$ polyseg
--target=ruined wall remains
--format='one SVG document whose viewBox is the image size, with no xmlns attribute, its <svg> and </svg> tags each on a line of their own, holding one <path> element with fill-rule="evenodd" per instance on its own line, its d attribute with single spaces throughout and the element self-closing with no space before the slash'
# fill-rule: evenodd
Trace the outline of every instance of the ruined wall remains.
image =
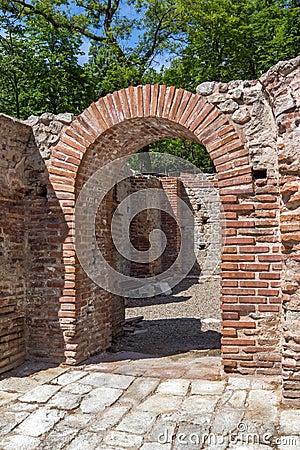
<svg viewBox="0 0 300 450">
<path fill-rule="evenodd" d="M 64 343 L 58 317 L 59 299 L 64 283 L 64 269 L 59 277 L 59 272 L 64 266 L 58 257 L 59 251 L 59 240 L 64 239 L 63 234 L 64 219 L 59 213 L 57 197 L 48 181 L 48 173 L 45 160 L 49 159 L 49 147 L 58 140 L 58 135 L 65 124 L 60 121 L 58 116 L 45 114 L 39 118 L 31 117 L 28 123 L 0 115 L 0 130 L 1 140 L 0 145 L 1 159 L 0 183 L 1 201 L 0 225 L 1 239 L 1 252 L 0 351 L 0 373 L 17 365 L 27 356 L 62 361 L 64 353 Z"/>
<path fill-rule="evenodd" d="M 277 139 L 279 174 L 279 185 L 281 198 L 280 207 L 280 228 L 282 245 L 281 250 L 283 258 L 282 279 L 282 297 L 283 315 L 282 319 L 283 361 L 283 391 L 286 404 L 287 403 L 300 405 L 300 275 L 299 245 L 300 239 L 300 224 L 299 220 L 300 204 L 300 117 L 299 113 L 300 101 L 300 82 L 299 57 L 294 60 L 278 64 L 267 72 L 261 79 L 262 84 L 268 100 L 272 107 L 277 130 Z"/>
<path fill-rule="evenodd" d="M 134 217 L 130 225 L 130 238 L 132 243 L 137 250 L 144 251 L 149 250 L 149 235 L 151 231 L 161 226 L 161 213 L 159 209 L 149 209 L 141 212 Z M 130 275 L 137 277 L 144 277 L 159 273 L 161 270 L 161 259 L 158 259 L 144 263 L 139 263 L 132 260 L 130 263 Z M 130 189 L 128 195 L 143 189 L 153 189 L 153 196 L 156 195 L 155 189 L 161 189 L 161 183 L 156 177 L 148 176 L 132 176 L 130 179 Z M 160 205 L 158 201 L 156 205 Z"/>
<path fill-rule="evenodd" d="M 25 229 L 23 205 L 22 201 L 26 191 L 26 184 L 24 171 L 27 145 L 31 130 L 31 128 L 1 114 L 0 119 L 0 131 L 1 135 L 0 148 L 0 165 L 1 169 L 0 176 L 0 256 L 1 266 L 0 289 L 1 294 L 0 305 L 0 373 L 20 363 L 24 360 L 26 352 L 25 342 L 26 338 L 25 324 L 26 306 L 26 263 L 24 233 Z"/>
<path fill-rule="evenodd" d="M 140 251 L 149 250 L 149 235 L 151 231 L 158 228 L 162 230 L 166 237 L 168 244 L 161 257 L 155 260 L 144 263 L 139 263 L 132 260 L 127 262 L 131 275 L 137 277 L 144 277 L 158 274 L 170 267 L 175 261 L 178 256 L 181 244 L 179 223 L 180 219 L 178 209 L 178 199 L 183 200 L 191 210 L 194 216 L 194 247 L 196 263 L 189 276 L 197 279 L 201 276 L 203 281 L 209 277 L 220 273 L 220 264 L 222 239 L 220 201 L 218 193 L 217 182 L 214 175 L 183 173 L 178 177 L 140 175 L 130 176 L 126 181 L 117 186 L 117 192 L 122 191 L 123 195 L 118 194 L 118 203 L 131 194 L 140 190 L 153 189 L 152 197 L 156 195 L 156 190 L 163 190 L 167 197 L 169 205 L 174 213 L 175 218 L 171 217 L 167 212 L 163 211 L 163 205 L 158 198 L 156 202 L 157 209 L 146 209 L 135 216 L 130 225 L 130 238 L 133 245 Z M 126 261 L 123 266 L 123 273 L 126 266 Z M 119 263 L 125 259 L 119 258 Z"/>
<path fill-rule="evenodd" d="M 283 366 L 284 394 L 287 403 L 296 403 L 300 397 L 299 280 L 299 145 L 299 57 L 291 61 L 279 63 L 257 81 L 208 82 L 200 85 L 196 94 L 172 87 L 149 85 L 125 89 L 97 101 L 75 119 L 70 115 L 31 117 L 27 124 L 1 115 L 0 168 L 1 216 L 0 239 L 2 260 L 0 318 L 0 371 L 6 370 L 23 360 L 25 354 L 73 364 L 109 347 L 113 333 L 113 296 L 93 283 L 79 264 L 74 247 L 75 224 L 74 219 L 75 202 L 84 184 L 100 167 L 120 156 L 132 154 L 149 143 L 167 138 L 189 139 L 205 146 L 215 164 L 220 201 L 224 211 L 222 229 L 225 236 L 221 265 L 222 355 L 225 370 L 246 373 L 280 374 Z M 97 225 L 98 245 L 103 247 L 105 256 L 115 265 L 120 264 L 110 237 L 109 219 L 117 204 L 113 191 L 98 212 Z M 197 193 L 193 186 L 187 186 L 192 206 L 197 204 Z M 121 321 L 122 304 L 117 315 Z M 89 242 L 83 231 L 83 242 Z"/>
<path fill-rule="evenodd" d="M 201 277 L 201 282 L 213 277 L 220 278 L 220 267 L 222 247 L 222 240 L 223 234 L 222 230 L 223 210 L 219 194 L 217 179 L 215 175 L 201 174 L 196 175 L 192 174 L 180 174 L 181 190 L 181 198 L 186 200 L 193 211 L 195 223 L 195 253 L 197 261 L 189 276 Z"/>
<path fill-rule="evenodd" d="M 63 261 L 62 254 L 63 241 L 67 240 L 66 235 L 67 231 L 66 222 L 62 214 L 59 202 L 60 197 L 63 201 L 65 194 L 60 192 L 60 187 L 49 182 L 49 172 L 47 166 L 50 160 L 50 149 L 57 141 L 59 135 L 63 129 L 73 118 L 72 114 L 56 115 L 45 113 L 39 117 L 31 116 L 27 122 L 31 130 L 30 144 L 35 158 L 39 160 L 39 171 L 35 171 L 35 176 L 30 176 L 30 184 L 34 189 L 31 195 L 26 196 L 24 203 L 26 227 L 26 231 L 28 238 L 28 255 L 27 280 L 28 304 L 26 321 L 27 327 L 27 355 L 31 358 L 60 362 L 64 360 L 64 341 L 62 327 L 59 318 L 60 303 L 59 299 L 64 289 L 67 294 L 69 288 L 73 286 L 74 281 L 72 274 L 67 274 L 65 264 L 68 260 Z"/>
<path fill-rule="evenodd" d="M 31 245 L 31 236 L 30 229 L 35 218 L 30 214 L 33 210 L 26 207 L 36 199 L 45 194 L 46 174 L 43 161 L 35 145 L 31 127 L 25 123 L 0 114 L 0 201 L 1 205 L 0 212 L 0 249 L 1 266 L 0 289 L 1 294 L 0 301 L 0 372 L 16 366 L 25 358 L 27 345 L 32 336 L 28 326 L 32 300 L 29 280 L 31 271 L 34 264 L 30 251 Z"/>
<path fill-rule="evenodd" d="M 245 180 L 245 191 L 241 200 L 237 201 L 234 183 L 228 188 L 230 181 L 221 181 L 226 177 L 226 173 L 217 173 L 221 197 L 225 186 L 229 195 L 222 201 L 226 219 L 225 240 L 222 257 L 222 268 L 223 331 L 223 351 L 226 355 L 228 367 L 237 367 L 237 359 L 240 373 L 281 373 L 281 311 L 280 280 L 282 267 L 281 263 L 279 217 L 279 208 L 280 202 L 278 180 L 277 145 L 277 136 L 272 107 L 265 93 L 260 80 L 250 81 L 241 81 L 237 80 L 227 83 L 204 83 L 198 87 L 198 92 L 203 94 L 228 117 L 248 151 L 251 163 L 252 187 L 248 190 L 246 180 L 247 176 L 240 170 L 240 184 Z M 232 161 L 227 161 L 222 167 L 222 172 L 234 167 Z M 241 155 L 235 169 L 237 171 L 245 156 Z"/>
</svg>

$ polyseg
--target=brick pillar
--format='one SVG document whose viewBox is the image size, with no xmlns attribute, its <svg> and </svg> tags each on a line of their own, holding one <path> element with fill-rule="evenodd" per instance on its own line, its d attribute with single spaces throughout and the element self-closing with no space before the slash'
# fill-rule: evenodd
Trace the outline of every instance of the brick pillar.
<svg viewBox="0 0 300 450">
<path fill-rule="evenodd" d="M 263 78 L 263 82 L 273 108 L 275 118 L 278 131 L 278 158 L 280 177 L 281 209 L 280 214 L 280 223 L 283 259 L 283 277 L 282 281 L 283 305 L 283 394 L 285 403 L 300 406 L 300 275 L 300 260 L 299 256 L 300 244 L 300 227 L 299 218 L 300 196 L 300 186 L 299 163 L 300 158 L 299 119 L 300 57 L 293 60 L 281 63 L 271 69 Z"/>
</svg>

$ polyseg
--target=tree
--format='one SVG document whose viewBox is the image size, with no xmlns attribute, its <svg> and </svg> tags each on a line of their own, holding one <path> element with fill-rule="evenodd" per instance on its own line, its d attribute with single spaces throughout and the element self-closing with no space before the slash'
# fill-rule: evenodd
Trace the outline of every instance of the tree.
<svg viewBox="0 0 300 450">
<path fill-rule="evenodd" d="M 6 14 L 1 16 L 0 23 L 1 28 L 0 43 L 0 98 L 1 112 L 7 113 L 20 118 L 22 115 L 22 107 L 24 91 L 26 88 L 27 78 L 30 68 L 28 62 L 33 56 L 33 51 L 27 46 L 22 37 L 23 29 L 19 24 L 9 20 Z"/>
<path fill-rule="evenodd" d="M 178 31 L 177 7 L 171 0 L 128 0 L 127 7 L 130 11 L 129 18 L 124 10 L 125 4 L 118 0 L 76 0 L 72 2 L 65 0 L 0 0 L 0 10 L 10 13 L 12 17 L 21 17 L 27 20 L 32 17 L 39 18 L 50 25 L 56 30 L 66 30 L 69 36 L 73 34 L 83 36 L 92 42 L 91 61 L 91 73 L 103 75 L 103 71 L 96 71 L 104 56 L 105 71 L 110 77 L 113 73 L 113 80 L 120 79 L 123 88 L 127 84 L 140 84 L 144 74 L 151 65 L 156 56 L 163 52 L 166 46 L 170 46 L 172 40 Z M 115 72 L 119 76 L 114 76 Z"/>
</svg>

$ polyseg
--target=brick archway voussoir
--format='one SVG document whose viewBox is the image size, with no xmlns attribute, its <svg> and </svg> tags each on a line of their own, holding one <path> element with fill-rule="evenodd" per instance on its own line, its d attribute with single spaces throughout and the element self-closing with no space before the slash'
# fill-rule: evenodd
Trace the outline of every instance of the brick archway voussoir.
<svg viewBox="0 0 300 450">
<path fill-rule="evenodd" d="M 89 106 L 65 131 L 53 152 L 54 159 L 49 171 L 63 182 L 63 171 L 67 170 L 67 178 L 73 180 L 85 152 L 103 133 L 122 122 L 132 119 L 153 117 L 165 119 L 177 123 L 193 133 L 196 140 L 200 141 L 205 146 L 213 161 L 218 173 L 228 172 L 227 178 L 232 178 L 232 171 L 241 164 L 235 162 L 244 156 L 244 164 L 249 166 L 248 153 L 232 125 L 229 124 L 227 117 L 204 97 L 184 90 L 157 84 L 153 85 L 148 85 L 143 86 L 131 87 L 107 95 Z"/>
</svg>

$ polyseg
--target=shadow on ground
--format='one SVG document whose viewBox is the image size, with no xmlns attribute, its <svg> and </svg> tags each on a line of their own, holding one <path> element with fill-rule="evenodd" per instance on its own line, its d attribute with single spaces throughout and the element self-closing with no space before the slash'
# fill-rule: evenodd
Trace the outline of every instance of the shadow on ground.
<svg viewBox="0 0 300 450">
<path fill-rule="evenodd" d="M 185 295 L 177 295 L 182 292 L 186 292 L 190 287 L 198 283 L 198 279 L 190 278 L 186 278 L 176 286 L 172 288 L 172 294 L 166 295 L 159 295 L 151 297 L 135 298 L 126 298 L 126 308 L 134 308 L 143 306 L 160 305 L 172 303 L 179 303 L 188 301 L 192 297 Z"/>
<path fill-rule="evenodd" d="M 53 368 L 54 369 L 60 365 L 56 363 L 52 363 L 41 361 L 43 362 L 32 360 L 26 360 L 24 363 L 17 367 L 11 370 L 0 375 L 0 381 L 11 377 L 23 378 L 40 372 L 49 370 Z"/>
</svg>

